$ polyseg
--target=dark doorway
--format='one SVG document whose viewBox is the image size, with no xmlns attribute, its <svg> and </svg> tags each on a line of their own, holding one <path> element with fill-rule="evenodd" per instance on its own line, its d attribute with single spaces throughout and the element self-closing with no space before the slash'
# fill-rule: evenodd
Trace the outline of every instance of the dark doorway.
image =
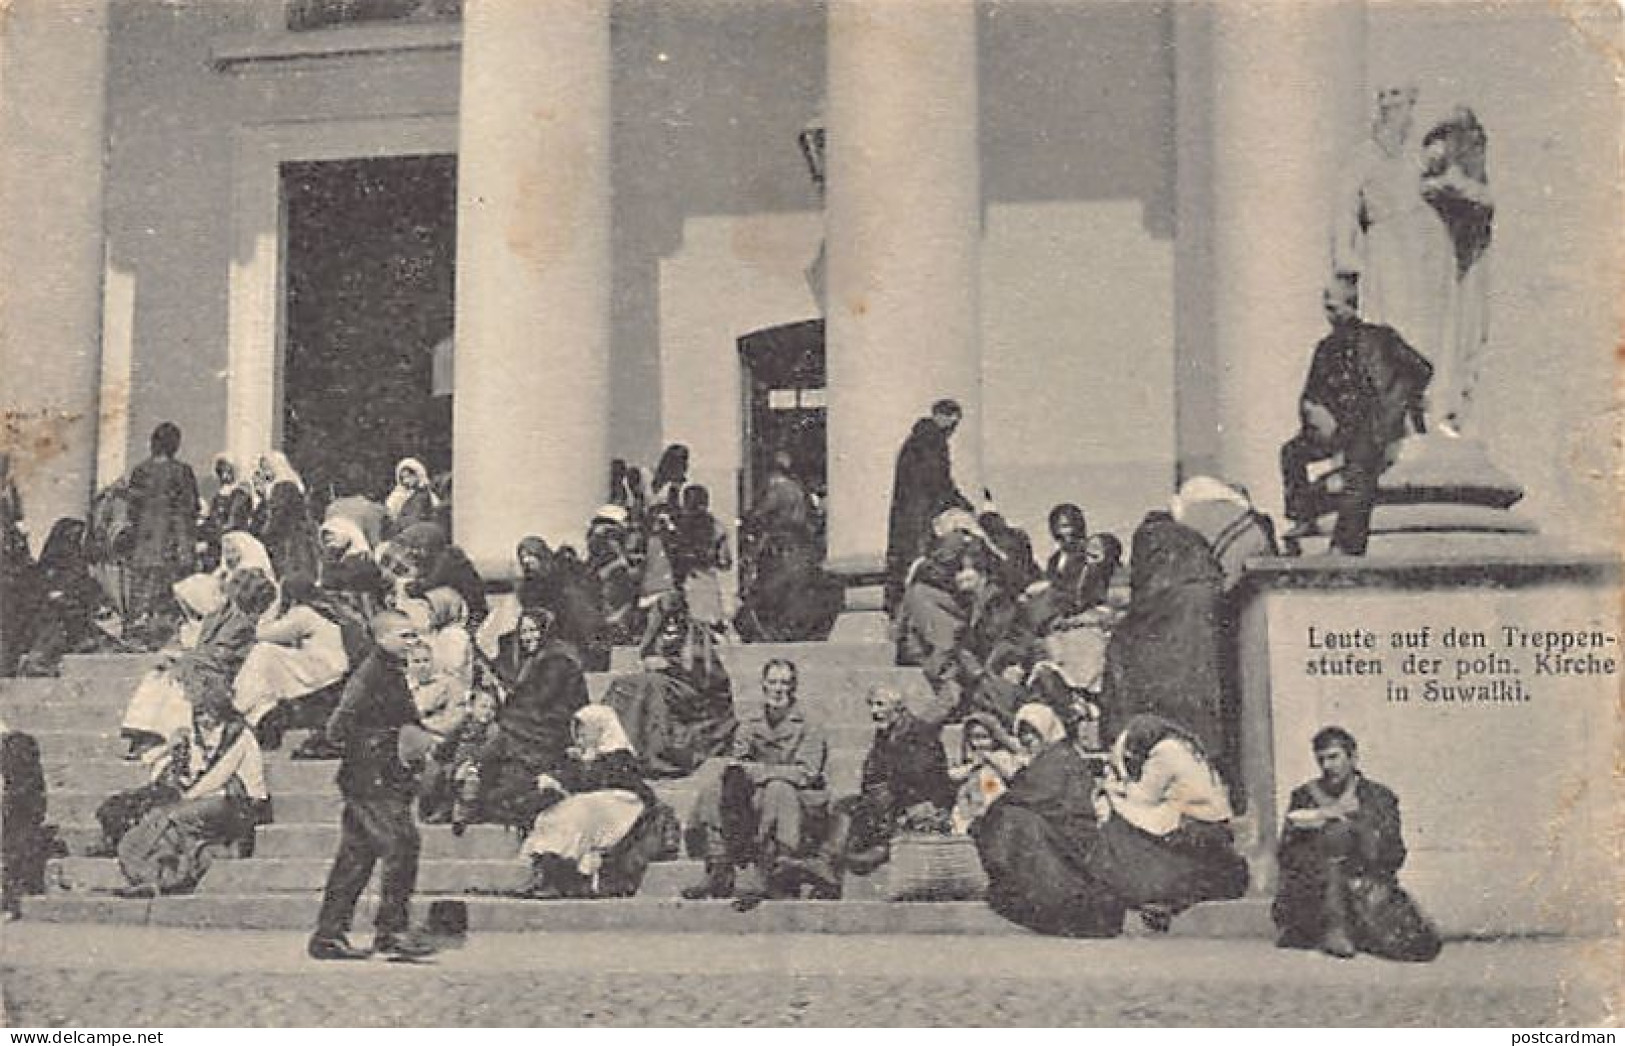
<svg viewBox="0 0 1625 1046">
<path fill-rule="evenodd" d="M 794 476 L 822 501 L 827 491 L 827 450 L 823 320 L 812 320 L 757 330 L 737 340 L 744 373 L 743 456 L 740 496 L 742 509 L 754 504 L 765 483 L 774 452 L 788 451 Z"/>
<path fill-rule="evenodd" d="M 285 164 L 281 171 L 286 213 L 286 351 L 283 375 L 284 447 L 318 498 L 349 471 L 363 476 L 376 495 L 388 489 L 396 460 L 417 456 L 437 475 L 451 466 L 451 398 L 445 368 L 434 366 L 438 344 L 444 365 L 454 321 L 456 157 L 437 155 Z"/>
</svg>

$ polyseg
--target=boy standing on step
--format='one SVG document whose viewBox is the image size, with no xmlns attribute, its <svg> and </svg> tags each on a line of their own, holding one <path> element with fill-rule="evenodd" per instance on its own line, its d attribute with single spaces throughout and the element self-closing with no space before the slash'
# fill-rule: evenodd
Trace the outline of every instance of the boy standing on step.
<svg viewBox="0 0 1625 1046">
<path fill-rule="evenodd" d="M 362 959 L 370 953 L 351 944 L 347 938 L 357 900 L 369 881 L 375 862 L 383 863 L 373 953 L 396 959 L 421 958 L 434 950 L 409 932 L 409 905 L 417 877 L 420 837 L 414 820 L 415 774 L 401 759 L 402 727 L 422 728 L 403 669 L 407 652 L 419 638 L 410 618 L 395 610 L 384 610 L 374 616 L 371 627 L 376 647 L 352 677 L 326 728 L 327 738 L 344 749 L 337 781 L 344 800 L 339 848 L 325 887 L 318 925 L 307 948 L 312 959 Z"/>
</svg>

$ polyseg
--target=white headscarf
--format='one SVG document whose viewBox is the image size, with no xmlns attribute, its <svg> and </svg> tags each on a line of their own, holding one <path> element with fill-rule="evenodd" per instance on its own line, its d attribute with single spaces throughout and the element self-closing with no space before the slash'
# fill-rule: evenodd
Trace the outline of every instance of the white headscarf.
<svg viewBox="0 0 1625 1046">
<path fill-rule="evenodd" d="M 616 712 L 607 705 L 589 704 L 576 711 L 574 718 L 578 726 L 577 733 L 583 761 L 589 762 L 618 751 L 634 752 Z"/>
<path fill-rule="evenodd" d="M 345 552 L 357 552 L 370 555 L 372 550 L 364 532 L 354 520 L 343 516 L 333 516 L 323 522 L 320 529 L 323 534 L 343 539 L 342 548 Z"/>
<path fill-rule="evenodd" d="M 1170 499 L 1170 512 L 1176 521 L 1183 522 L 1191 507 L 1198 504 L 1213 502 L 1229 504 L 1246 510 L 1252 507 L 1246 495 L 1233 486 L 1217 478 L 1203 475 L 1194 477 L 1186 481 Z"/>
<path fill-rule="evenodd" d="M 281 482 L 292 483 L 303 494 L 306 488 L 302 478 L 292 465 L 284 452 L 273 450 L 263 453 L 260 458 L 258 470 L 269 478 L 267 489 Z"/>
<path fill-rule="evenodd" d="M 1024 723 L 1037 732 L 1046 747 L 1066 740 L 1066 729 L 1056 714 L 1048 705 L 1032 702 L 1021 706 L 1014 718 L 1015 734 L 1019 739 L 1019 728 Z"/>
<path fill-rule="evenodd" d="M 267 551 L 261 542 L 248 533 L 240 531 L 230 531 L 221 537 L 221 561 L 216 575 L 223 585 L 234 574 L 245 569 L 259 569 L 275 584 L 277 578 Z M 226 558 L 228 552 L 234 552 L 240 561 L 235 568 L 227 567 Z"/>
<path fill-rule="evenodd" d="M 391 518 L 396 518 L 414 492 L 406 487 L 401 481 L 402 473 L 409 473 L 417 477 L 421 483 L 419 489 L 427 491 L 431 506 L 438 506 L 439 500 L 432 488 L 431 478 L 425 465 L 418 459 L 408 457 L 398 462 L 395 468 L 395 485 L 385 502 L 385 508 Z"/>
</svg>

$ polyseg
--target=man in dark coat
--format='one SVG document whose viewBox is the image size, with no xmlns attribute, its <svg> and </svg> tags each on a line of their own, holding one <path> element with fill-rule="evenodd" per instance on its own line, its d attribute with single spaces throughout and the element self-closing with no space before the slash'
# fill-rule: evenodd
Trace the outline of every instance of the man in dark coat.
<svg viewBox="0 0 1625 1046">
<path fill-rule="evenodd" d="M 1351 958 L 1359 950 L 1403 961 L 1430 961 L 1441 950 L 1437 934 L 1397 883 L 1397 873 L 1406 858 L 1398 799 L 1392 791 L 1359 773 L 1356 739 L 1341 727 L 1331 726 L 1318 731 L 1312 742 L 1321 777 L 1293 789 L 1278 849 L 1279 881 L 1271 915 L 1280 933 L 1278 947 L 1317 948 L 1338 958 Z M 1385 903 L 1367 906 L 1359 919 L 1352 910 L 1356 888 L 1368 896 L 1374 889 Z"/>
<path fill-rule="evenodd" d="M 130 516 L 135 535 L 131 557 L 133 588 L 132 599 L 138 627 L 150 627 L 152 618 L 170 604 L 169 586 L 192 571 L 195 557 L 195 531 L 199 508 L 198 486 L 192 468 L 176 459 L 182 440 L 180 429 L 169 421 L 157 425 L 150 439 L 151 457 L 134 468 L 128 482 Z"/>
<path fill-rule="evenodd" d="M 862 767 L 859 794 L 838 800 L 834 805 L 828 837 L 820 857 L 805 864 L 803 870 L 821 893 L 838 896 L 841 873 L 846 870 L 865 875 L 889 859 L 890 841 L 898 831 L 913 825 L 932 830 L 952 805 L 956 789 L 949 776 L 938 724 L 920 719 L 905 707 L 902 695 L 892 687 L 883 685 L 872 688 L 866 700 L 876 732 Z"/>
<path fill-rule="evenodd" d="M 376 649 L 350 677 L 339 705 L 325 728 L 330 741 L 344 747 L 337 783 L 344 800 L 339 849 L 325 887 L 317 927 L 307 946 L 312 959 L 358 959 L 369 954 L 347 941 L 356 902 L 370 879 L 375 862 L 382 862 L 382 870 L 373 953 L 400 960 L 421 957 L 433 950 L 409 931 L 409 905 L 416 883 L 421 842 L 412 809 L 416 788 L 415 774 L 403 761 L 402 729 L 424 732 L 403 671 L 405 653 L 419 638 L 409 618 L 398 611 L 384 610 L 371 622 Z"/>
<path fill-rule="evenodd" d="M 1313 533 L 1314 519 L 1332 503 L 1338 511 L 1330 548 L 1352 556 L 1365 554 L 1379 475 L 1388 466 L 1391 447 L 1405 435 L 1407 418 L 1420 418 L 1422 397 L 1432 377 L 1432 365 L 1390 327 L 1363 322 L 1358 316 L 1354 281 L 1340 277 L 1325 293 L 1325 310 L 1333 330 L 1317 344 L 1300 401 L 1302 430 L 1281 448 L 1281 461 L 1286 515 L 1297 524 L 1288 539 Z M 1334 498 L 1309 478 L 1308 465 L 1341 454 L 1344 463 L 1341 471 L 1342 493 Z"/>
<path fill-rule="evenodd" d="M 900 451 L 895 465 L 886 557 L 887 580 L 884 607 L 891 614 L 900 601 L 910 565 L 922 553 L 935 517 L 948 508 L 972 509 L 970 504 L 957 488 L 952 476 L 949 440 L 962 417 L 962 408 L 954 401 L 943 399 L 933 405 L 930 417 L 918 419 Z"/>
</svg>

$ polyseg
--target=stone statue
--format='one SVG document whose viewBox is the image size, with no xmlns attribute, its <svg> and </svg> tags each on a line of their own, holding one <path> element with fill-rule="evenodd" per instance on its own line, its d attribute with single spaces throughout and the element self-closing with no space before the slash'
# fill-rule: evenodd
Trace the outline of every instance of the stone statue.
<svg viewBox="0 0 1625 1046">
<path fill-rule="evenodd" d="M 1488 332 L 1488 250 L 1491 241 L 1494 207 L 1488 183 L 1486 160 L 1487 137 L 1473 110 L 1459 106 L 1424 135 L 1422 193 L 1443 224 L 1452 247 L 1439 354 L 1436 360 L 1431 409 L 1439 424 L 1449 435 L 1461 432 L 1469 423 L 1469 409 Z"/>
<path fill-rule="evenodd" d="M 1377 108 L 1370 139 L 1362 145 L 1351 164 L 1334 236 L 1334 275 L 1356 278 L 1362 321 L 1391 327 L 1435 366 L 1442 340 L 1450 246 L 1443 225 L 1422 194 L 1422 158 L 1412 138 L 1417 89 L 1406 86 L 1382 88 L 1377 94 Z"/>
<path fill-rule="evenodd" d="M 1466 423 L 1472 390 L 1487 331 L 1487 251 L 1493 212 L 1485 165 L 1486 135 L 1471 109 L 1458 108 L 1424 135 L 1419 145 L 1412 140 L 1417 89 L 1410 85 L 1379 89 L 1371 136 L 1351 162 L 1334 232 L 1333 274 L 1357 279 L 1362 320 L 1392 327 L 1433 365 L 1435 373 L 1425 408 L 1429 427 L 1448 436 L 1458 436 Z"/>
</svg>

